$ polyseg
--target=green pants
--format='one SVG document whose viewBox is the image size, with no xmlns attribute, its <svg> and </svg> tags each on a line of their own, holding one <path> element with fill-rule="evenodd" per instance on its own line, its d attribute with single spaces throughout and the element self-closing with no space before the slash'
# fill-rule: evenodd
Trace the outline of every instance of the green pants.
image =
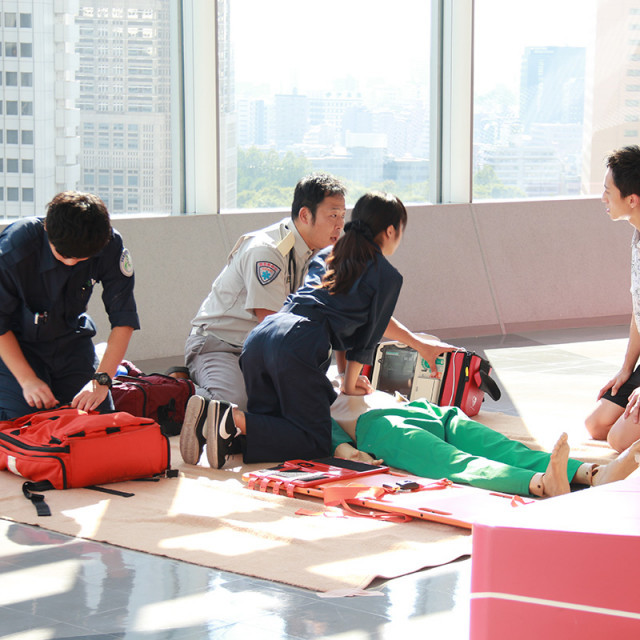
<svg viewBox="0 0 640 640">
<path fill-rule="evenodd" d="M 456 407 L 439 407 L 422 399 L 395 408 L 369 410 L 358 418 L 356 429 L 357 448 L 384 460 L 385 464 L 405 470 L 411 474 L 436 479 L 444 478 L 478 487 L 511 494 L 529 495 L 529 484 L 535 472 L 545 472 L 550 458 L 550 453 L 533 450 L 469 418 Z M 581 462 L 569 458 L 567 473 L 570 482 Z"/>
</svg>

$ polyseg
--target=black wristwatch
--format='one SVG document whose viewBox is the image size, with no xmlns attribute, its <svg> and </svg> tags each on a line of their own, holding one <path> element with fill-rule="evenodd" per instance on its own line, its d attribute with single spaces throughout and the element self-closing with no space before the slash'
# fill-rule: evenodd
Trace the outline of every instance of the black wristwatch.
<svg viewBox="0 0 640 640">
<path fill-rule="evenodd" d="M 92 379 L 97 381 L 98 384 L 102 386 L 106 386 L 111 389 L 112 384 L 112 380 L 110 376 L 106 373 L 102 372 L 97 372 L 93 375 Z"/>
</svg>

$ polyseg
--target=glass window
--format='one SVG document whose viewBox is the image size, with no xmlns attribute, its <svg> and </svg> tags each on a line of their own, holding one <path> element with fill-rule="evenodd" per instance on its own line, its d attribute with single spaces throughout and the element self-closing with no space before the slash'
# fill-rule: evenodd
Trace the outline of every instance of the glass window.
<svg viewBox="0 0 640 640">
<path fill-rule="evenodd" d="M 6 86 L 17 86 L 17 72 L 6 71 L 5 76 L 5 82 Z"/>
<path fill-rule="evenodd" d="M 34 200 L 34 192 L 33 188 L 23 188 L 22 191 L 22 201 L 25 202 L 33 202 Z"/>
<path fill-rule="evenodd" d="M 141 210 L 157 212 L 172 212 L 175 202 L 181 202 L 180 194 L 164 186 L 168 182 L 172 185 L 174 166 L 172 152 L 180 123 L 172 112 L 174 96 L 172 72 L 174 68 L 170 56 L 174 26 L 170 21 L 169 2 L 157 0 L 152 3 L 154 10 L 143 27 L 152 29 L 146 33 L 139 22 L 141 14 L 137 8 L 129 9 L 120 2 L 85 3 L 96 7 L 82 7 L 76 21 L 81 37 L 75 49 L 79 65 L 74 77 L 80 90 L 76 105 L 80 108 L 81 166 L 96 167 L 101 197 L 111 202 L 110 213 L 126 213 L 122 197 L 115 198 L 118 186 L 111 177 L 116 169 L 122 169 L 122 158 L 126 149 L 126 165 L 149 176 L 153 185 L 151 198 Z M 134 78 L 129 69 L 144 66 L 151 78 L 145 95 L 149 99 L 138 109 L 140 78 Z M 124 130 L 134 131 L 143 125 L 151 125 L 153 132 L 150 144 L 142 148 L 136 136 L 124 138 Z M 109 131 L 92 140 L 87 125 L 108 122 L 112 131 L 119 130 L 121 135 L 110 135 Z M 80 190 L 89 190 L 96 187 L 83 181 L 90 175 L 81 170 Z M 123 46 L 122 34 L 126 34 L 127 47 Z M 128 15 L 130 23 L 123 24 Z M 130 100 L 136 98 L 135 106 Z"/>
<path fill-rule="evenodd" d="M 31 159 L 23 159 L 22 162 L 22 172 L 25 173 L 33 173 L 34 169 L 34 161 Z"/>
<path fill-rule="evenodd" d="M 12 12 L 5 12 L 4 15 L 4 26 L 9 28 L 13 28 L 16 27 L 16 13 Z"/>
<path fill-rule="evenodd" d="M 31 28 L 32 24 L 32 18 L 31 14 L 24 13 L 20 13 L 20 27 L 23 28 Z"/>
<path fill-rule="evenodd" d="M 33 145 L 34 139 L 33 130 L 22 130 L 21 135 L 21 140 L 22 144 L 27 145 Z"/>
<path fill-rule="evenodd" d="M 18 130 L 11 130 L 11 129 L 6 131 L 6 138 L 7 144 L 18 144 Z"/>
<path fill-rule="evenodd" d="M 33 74 L 30 72 L 21 72 L 21 86 L 24 87 L 32 87 L 33 85 Z"/>
<path fill-rule="evenodd" d="M 20 57 L 32 57 L 32 44 L 30 43 L 20 43 Z"/>
<path fill-rule="evenodd" d="M 16 101 L 6 101 L 6 114 L 9 115 L 17 115 L 18 113 L 18 102 Z"/>
<path fill-rule="evenodd" d="M 327 171 L 346 180 L 352 202 L 365 190 L 378 187 L 395 192 L 406 202 L 428 200 L 429 160 L 429 65 L 431 2 L 427 0 L 405 0 L 391 4 L 386 0 L 325 0 L 322 5 L 294 0 L 229 0 L 218 5 L 220 78 L 219 87 L 221 209 L 290 206 L 291 189 L 299 178 L 311 170 Z"/>
<path fill-rule="evenodd" d="M 13 42 L 5 42 L 5 48 L 4 46 L 5 53 L 5 57 L 17 57 L 17 43 Z"/>
<path fill-rule="evenodd" d="M 640 14 L 629 9 L 629 3 L 610 4 L 593 0 L 540 0 L 536 3 L 515 3 L 508 0 L 475 0 L 475 21 L 473 199 L 543 197 L 597 194 L 601 192 L 605 158 L 608 151 L 619 146 L 640 142 L 637 129 L 628 129 L 625 123 L 633 120 L 640 102 L 635 96 L 640 89 L 640 85 L 625 82 L 626 78 L 640 75 L 638 49 L 625 38 L 628 29 L 640 28 Z M 519 28 L 502 30 L 496 39 L 496 24 L 517 24 Z"/>
<path fill-rule="evenodd" d="M 8 158 L 6 160 L 6 169 L 8 173 L 18 173 L 19 169 L 19 164 L 18 159 Z"/>
<path fill-rule="evenodd" d="M 7 201 L 13 201 L 15 202 L 19 201 L 19 189 L 16 187 L 8 187 L 7 190 Z"/>
</svg>

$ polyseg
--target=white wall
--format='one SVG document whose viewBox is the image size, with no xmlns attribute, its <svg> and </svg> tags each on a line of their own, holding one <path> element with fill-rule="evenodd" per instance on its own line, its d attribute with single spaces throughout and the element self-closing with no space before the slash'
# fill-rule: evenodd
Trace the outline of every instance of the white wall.
<svg viewBox="0 0 640 640">
<path fill-rule="evenodd" d="M 625 223 L 612 224 L 598 198 L 568 200 L 480 203 L 465 205 L 427 205 L 411 207 L 406 236 L 393 261 L 404 276 L 404 284 L 395 317 L 411 328 L 450 337 L 497 334 L 535 329 L 626 323 L 630 315 L 629 276 L 631 227 Z M 136 296 L 143 330 L 135 333 L 127 356 L 134 360 L 181 355 L 189 323 L 226 260 L 227 255 L 240 233 L 267 225 L 285 215 L 271 212 L 250 214 L 115 218 L 114 225 L 122 234 L 133 257 L 136 275 Z M 108 327 L 97 287 L 89 309 L 99 327 L 98 341 L 106 338 Z"/>
</svg>

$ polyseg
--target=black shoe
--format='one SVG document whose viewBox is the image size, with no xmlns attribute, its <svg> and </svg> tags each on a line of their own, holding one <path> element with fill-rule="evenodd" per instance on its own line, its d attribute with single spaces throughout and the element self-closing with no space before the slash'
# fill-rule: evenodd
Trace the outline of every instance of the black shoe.
<svg viewBox="0 0 640 640">
<path fill-rule="evenodd" d="M 208 402 L 204 397 L 197 395 L 193 395 L 189 400 L 186 407 L 184 420 L 180 434 L 180 450 L 184 463 L 196 465 L 202 454 L 206 440 L 203 431 L 208 411 Z"/>
<path fill-rule="evenodd" d="M 209 404 L 205 427 L 205 436 L 207 444 L 207 460 L 212 468 L 219 469 L 223 467 L 226 461 L 227 456 L 232 454 L 233 447 L 237 434 L 237 430 L 234 422 L 232 413 L 233 405 L 224 401 L 211 400 Z"/>
</svg>

